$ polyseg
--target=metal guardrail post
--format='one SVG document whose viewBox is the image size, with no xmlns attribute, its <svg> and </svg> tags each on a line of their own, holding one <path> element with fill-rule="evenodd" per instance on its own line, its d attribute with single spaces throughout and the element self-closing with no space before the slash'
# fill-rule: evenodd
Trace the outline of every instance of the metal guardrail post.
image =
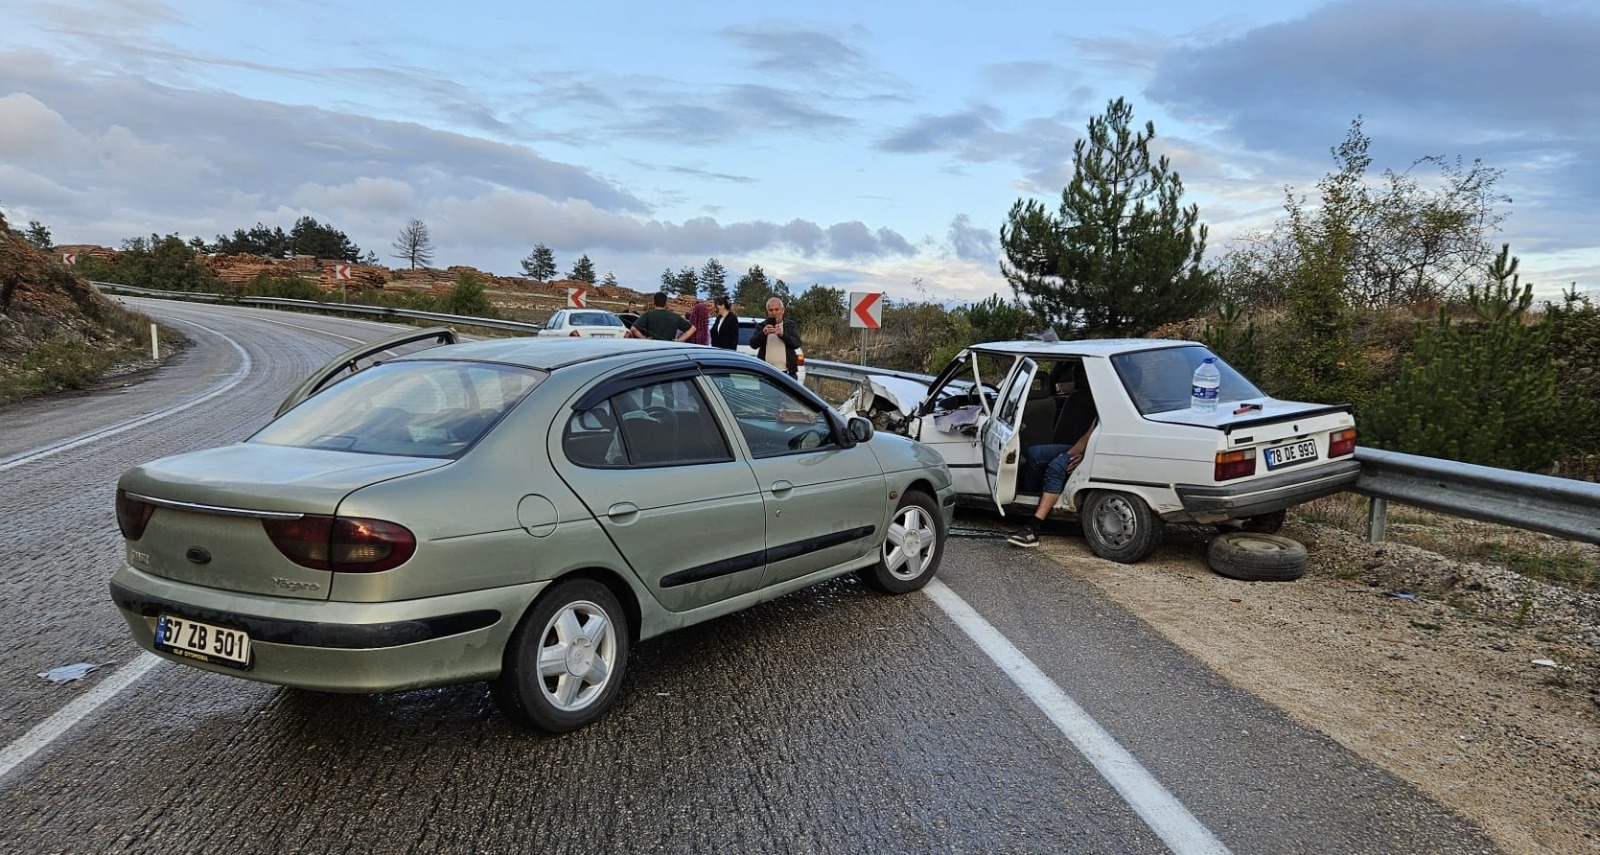
<svg viewBox="0 0 1600 855">
<path fill-rule="evenodd" d="M 1367 522 L 1367 538 L 1369 542 L 1374 543 L 1382 542 L 1386 539 L 1387 517 L 1387 499 L 1374 497 L 1369 499 L 1369 508 Z"/>
</svg>

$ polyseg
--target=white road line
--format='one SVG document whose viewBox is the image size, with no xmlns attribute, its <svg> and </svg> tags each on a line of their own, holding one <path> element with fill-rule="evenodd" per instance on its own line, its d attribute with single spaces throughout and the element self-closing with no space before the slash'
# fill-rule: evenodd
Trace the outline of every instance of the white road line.
<svg viewBox="0 0 1600 855">
<path fill-rule="evenodd" d="M 50 445 L 25 451 L 0 459 L 0 472 L 20 466 L 166 418 L 208 401 L 234 388 L 252 371 L 253 363 L 246 351 L 231 338 L 205 326 L 186 321 L 179 322 L 188 323 L 219 337 L 235 350 L 240 359 L 240 366 L 220 383 L 200 396 L 177 406 L 131 418 L 115 424 Z"/>
<path fill-rule="evenodd" d="M 20 737 L 0 751 L 0 779 L 4 779 L 13 769 L 47 746 L 64 733 L 145 674 L 162 660 L 150 653 L 141 653 L 137 659 L 124 666 Z"/>
<path fill-rule="evenodd" d="M 1230 851 L 1145 769 L 1132 754 L 1122 747 L 1117 741 L 986 620 L 938 579 L 932 580 L 924 590 L 931 600 L 984 651 L 1060 730 L 1176 855 L 1224 855 Z"/>
</svg>

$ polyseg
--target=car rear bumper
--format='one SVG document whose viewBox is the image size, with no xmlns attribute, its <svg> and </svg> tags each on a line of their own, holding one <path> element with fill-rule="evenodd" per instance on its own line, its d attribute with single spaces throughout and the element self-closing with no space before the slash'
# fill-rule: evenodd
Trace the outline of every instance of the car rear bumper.
<svg viewBox="0 0 1600 855">
<path fill-rule="evenodd" d="M 1360 464 L 1352 458 L 1304 469 L 1292 470 L 1231 485 L 1209 486 L 1177 484 L 1174 489 L 1186 513 L 1197 522 L 1213 522 L 1231 518 L 1242 518 L 1274 512 L 1352 488 L 1360 476 Z"/>
<path fill-rule="evenodd" d="M 124 565 L 110 581 L 110 596 L 127 622 L 137 644 L 163 658 L 200 669 L 268 683 L 331 692 L 375 693 L 489 679 L 500 673 L 503 647 L 525 610 L 547 583 L 535 583 L 398 602 L 356 603 L 284 599 L 217 590 L 166 580 Z M 240 669 L 193 660 L 155 649 L 154 635 L 157 618 L 162 612 L 248 633 L 252 658 L 247 668 Z"/>
</svg>

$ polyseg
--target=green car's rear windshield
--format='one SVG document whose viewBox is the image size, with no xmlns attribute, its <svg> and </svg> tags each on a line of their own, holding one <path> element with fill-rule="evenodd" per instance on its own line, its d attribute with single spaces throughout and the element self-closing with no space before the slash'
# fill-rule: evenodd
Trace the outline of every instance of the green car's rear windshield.
<svg viewBox="0 0 1600 855">
<path fill-rule="evenodd" d="M 498 364 L 428 360 L 391 362 L 365 369 L 319 392 L 262 429 L 248 441 L 262 444 L 377 454 L 428 457 L 455 457 L 467 449 L 547 376 L 544 372 Z"/>
</svg>

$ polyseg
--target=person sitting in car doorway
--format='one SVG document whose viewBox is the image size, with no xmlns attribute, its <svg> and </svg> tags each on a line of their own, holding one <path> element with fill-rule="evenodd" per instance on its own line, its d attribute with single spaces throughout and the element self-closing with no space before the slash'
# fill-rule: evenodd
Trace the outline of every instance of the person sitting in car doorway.
<svg viewBox="0 0 1600 855">
<path fill-rule="evenodd" d="M 1026 493 L 1042 491 L 1035 511 L 1007 541 L 1014 546 L 1029 548 L 1039 545 L 1038 530 L 1059 500 L 1069 476 L 1082 462 L 1088 441 L 1097 425 L 1097 413 L 1083 363 L 1072 363 L 1070 388 L 1059 408 L 1054 431 L 1054 442 L 1024 449 L 1020 491 Z M 1064 375 L 1056 378 L 1055 392 L 1063 390 Z"/>
<path fill-rule="evenodd" d="M 666 308 L 668 297 L 664 291 L 658 291 L 652 298 L 653 308 L 639 316 L 634 327 L 647 338 L 665 341 L 688 341 L 696 330 L 687 318 Z"/>
</svg>

